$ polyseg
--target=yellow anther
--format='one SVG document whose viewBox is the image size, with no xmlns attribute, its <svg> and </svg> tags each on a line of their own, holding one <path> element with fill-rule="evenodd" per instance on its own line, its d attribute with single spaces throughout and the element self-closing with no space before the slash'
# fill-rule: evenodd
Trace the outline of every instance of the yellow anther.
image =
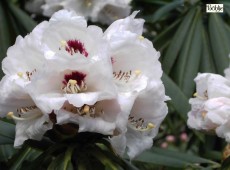
<svg viewBox="0 0 230 170">
<path fill-rule="evenodd" d="M 12 119 L 13 115 L 14 116 L 13 112 L 9 112 L 7 115 L 8 120 L 9 119 Z"/>
<path fill-rule="evenodd" d="M 156 125 L 152 123 L 148 123 L 147 127 L 148 129 L 152 129 L 156 127 Z"/>
<path fill-rule="evenodd" d="M 198 96 L 197 92 L 192 95 L 195 97 L 197 97 Z"/>
<path fill-rule="evenodd" d="M 23 77 L 23 73 L 22 72 L 18 72 L 17 74 L 21 79 Z"/>
<path fill-rule="evenodd" d="M 140 35 L 138 38 L 140 40 L 144 40 L 145 38 L 144 37 Z"/>
<path fill-rule="evenodd" d="M 89 113 L 90 109 L 91 108 L 87 105 L 85 105 L 83 109 L 84 114 L 85 113 Z"/>
<path fill-rule="evenodd" d="M 67 42 L 63 40 L 60 41 L 62 42 L 60 42 L 62 47 L 66 46 Z"/>
<path fill-rule="evenodd" d="M 206 110 L 205 112 L 204 110 L 201 114 L 201 115 L 204 120 L 207 114 Z"/>
<path fill-rule="evenodd" d="M 138 75 L 142 74 L 141 73 L 141 70 L 135 70 L 135 74 Z"/>
<path fill-rule="evenodd" d="M 72 85 L 78 84 L 77 83 L 77 81 L 75 80 L 70 79 L 68 82 L 69 83 Z"/>
</svg>

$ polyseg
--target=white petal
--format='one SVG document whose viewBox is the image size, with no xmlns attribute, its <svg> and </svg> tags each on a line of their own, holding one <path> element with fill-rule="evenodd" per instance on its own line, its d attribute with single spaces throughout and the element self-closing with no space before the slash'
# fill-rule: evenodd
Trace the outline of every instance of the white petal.
<svg viewBox="0 0 230 170">
<path fill-rule="evenodd" d="M 9 112 L 16 112 L 17 108 L 19 108 L 23 106 L 27 106 L 34 105 L 33 101 L 31 99 L 21 86 L 20 86 L 15 82 L 17 81 L 14 76 L 4 76 L 1 81 L 0 84 L 0 90 L 1 88 L 0 94 L 1 98 L 0 103 L 0 117 L 4 117 Z"/>
<path fill-rule="evenodd" d="M 131 159 L 132 159 L 139 154 L 145 150 L 150 148 L 153 144 L 153 139 L 150 137 L 139 134 L 141 133 L 136 133 L 128 132 L 126 136 L 127 140 L 128 151 L 127 153 L 130 158 Z"/>
<path fill-rule="evenodd" d="M 24 142 L 24 141 L 28 139 L 41 140 L 43 136 L 46 131 L 52 128 L 52 124 L 47 115 L 44 115 L 36 119 L 28 121 L 16 121 L 16 135 L 14 145 L 16 147 L 20 147 Z"/>
<path fill-rule="evenodd" d="M 143 27 L 144 21 L 143 19 L 134 19 L 137 14 L 136 10 L 133 14 L 128 17 L 127 18 L 118 20 L 112 23 L 109 27 L 105 32 L 105 34 L 106 38 L 111 39 L 111 38 L 115 33 L 120 32 L 124 32 L 129 31 L 135 33 L 139 35 L 141 35 L 143 31 Z"/>
</svg>

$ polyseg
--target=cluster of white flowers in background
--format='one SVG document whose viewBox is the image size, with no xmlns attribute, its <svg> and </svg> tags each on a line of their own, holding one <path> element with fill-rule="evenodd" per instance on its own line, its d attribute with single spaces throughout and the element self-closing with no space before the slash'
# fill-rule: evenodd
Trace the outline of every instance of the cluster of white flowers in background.
<svg viewBox="0 0 230 170">
<path fill-rule="evenodd" d="M 114 21 L 128 16 L 130 14 L 131 8 L 130 4 L 131 0 L 31 0 L 26 3 L 25 8 L 29 11 L 36 14 L 42 14 L 49 17 L 55 12 L 62 9 L 73 10 L 79 15 L 81 15 L 88 19 L 89 19 L 94 22 L 100 22 L 103 24 L 110 24 Z"/>
<path fill-rule="evenodd" d="M 209 133 L 215 134 L 220 137 L 225 138 L 226 142 L 230 142 L 230 133 L 229 129 L 230 125 L 230 74 L 230 68 L 225 70 L 225 77 L 217 74 L 207 73 L 199 73 L 195 80 L 197 87 L 197 92 L 194 94 L 195 98 L 191 98 L 189 101 L 192 107 L 191 111 L 188 114 L 188 126 L 197 130 L 203 131 Z"/>
<path fill-rule="evenodd" d="M 153 138 L 157 135 L 159 127 L 166 115 L 168 110 L 165 102 L 168 98 L 165 94 L 165 90 L 161 80 L 162 72 L 161 65 L 158 59 L 160 55 L 154 48 L 151 42 L 142 36 L 143 26 L 144 20 L 135 18 L 137 11 L 127 18 L 118 20 L 111 24 L 107 30 L 103 33 L 102 29 L 96 26 L 87 26 L 86 20 L 72 11 L 61 10 L 53 15 L 49 21 L 45 21 L 39 24 L 30 34 L 23 38 L 20 35 L 13 46 L 8 49 L 7 56 L 3 61 L 2 66 L 5 75 L 0 83 L 0 107 L 1 117 L 7 116 L 15 120 L 16 124 L 15 148 L 21 146 L 25 140 L 30 139 L 40 140 L 46 131 L 50 129 L 56 124 L 62 125 L 68 123 L 73 123 L 79 126 L 78 132 L 95 132 L 111 136 L 110 141 L 117 153 L 122 154 L 128 147 L 128 155 L 132 158 L 144 150 L 152 146 Z"/>
</svg>

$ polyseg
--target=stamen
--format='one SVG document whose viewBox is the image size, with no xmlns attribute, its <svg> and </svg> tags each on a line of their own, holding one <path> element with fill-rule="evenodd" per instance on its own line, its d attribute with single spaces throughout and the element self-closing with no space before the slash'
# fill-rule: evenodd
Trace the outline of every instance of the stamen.
<svg viewBox="0 0 230 170">
<path fill-rule="evenodd" d="M 15 116 L 13 112 L 9 112 L 7 115 L 8 120 L 9 119 L 13 119 L 17 121 L 20 121 L 31 120 L 39 117 L 43 114 L 33 114 L 32 116 L 28 117 L 19 117 Z"/>
<path fill-rule="evenodd" d="M 144 126 L 145 122 L 143 118 L 135 119 L 134 116 L 129 116 L 128 122 L 129 120 L 129 127 L 135 130 L 143 132 L 146 131 L 150 130 L 156 127 L 156 125 L 152 123 L 148 123 L 147 126 Z"/>
<path fill-rule="evenodd" d="M 147 127 L 148 129 L 152 129 L 156 127 L 157 126 L 152 123 L 148 123 Z"/>
<path fill-rule="evenodd" d="M 135 74 L 138 75 L 142 74 L 141 73 L 141 70 L 135 70 Z"/>
<path fill-rule="evenodd" d="M 34 70 L 30 71 L 32 72 L 26 71 L 26 75 L 29 81 L 31 80 L 31 76 L 37 71 L 35 68 Z"/>
<path fill-rule="evenodd" d="M 207 113 L 208 112 L 204 111 L 200 113 L 202 114 L 201 115 L 204 120 L 205 118 L 207 114 Z"/>
<path fill-rule="evenodd" d="M 85 105 L 83 111 L 85 113 L 89 113 L 90 109 L 91 108 L 87 105 Z"/>
<path fill-rule="evenodd" d="M 77 84 L 77 81 L 75 80 L 70 79 L 69 82 L 72 86 L 73 85 Z"/>
<path fill-rule="evenodd" d="M 208 98 L 207 93 L 204 93 L 204 95 L 205 97 L 200 96 L 197 92 L 193 94 L 193 96 L 199 99 L 203 100 L 207 100 Z"/>
<path fill-rule="evenodd" d="M 96 113 L 96 109 L 95 105 L 86 105 L 86 104 L 81 107 L 76 107 L 70 104 L 68 104 L 64 106 L 63 109 L 74 114 L 76 114 L 80 116 L 81 116 L 85 117 L 83 116 L 91 117 L 95 118 L 95 117 L 100 115 L 104 113 L 102 109 L 101 113 Z"/>
<path fill-rule="evenodd" d="M 18 72 L 17 74 L 21 79 L 23 77 L 23 73 L 22 72 Z"/>
<path fill-rule="evenodd" d="M 63 40 L 59 43 L 61 43 L 61 47 L 65 47 L 67 44 L 67 42 Z"/>
<path fill-rule="evenodd" d="M 30 106 L 26 107 L 22 107 L 19 109 L 17 109 L 17 111 L 19 114 L 23 114 L 31 111 L 35 109 L 37 109 L 37 107 L 35 106 Z"/>
<path fill-rule="evenodd" d="M 196 92 L 192 95 L 195 97 L 199 96 L 198 95 L 198 93 Z"/>
<path fill-rule="evenodd" d="M 88 53 L 85 48 L 83 43 L 79 40 L 67 40 L 69 41 L 62 40 L 61 42 L 60 40 L 61 47 L 59 47 L 59 49 L 60 51 L 62 47 L 63 48 L 70 54 L 73 55 L 74 53 L 78 53 L 78 52 L 86 57 L 88 56 Z"/>
<path fill-rule="evenodd" d="M 144 37 L 140 35 L 138 38 L 140 40 L 144 40 L 145 38 Z"/>
<path fill-rule="evenodd" d="M 87 87 L 85 81 L 86 74 L 85 74 L 81 72 L 75 71 L 70 74 L 66 74 L 64 77 L 64 82 L 63 80 L 64 87 L 62 87 L 62 90 L 66 93 L 70 94 L 74 94 L 82 92 L 87 90 Z"/>
<path fill-rule="evenodd" d="M 67 84 L 66 86 L 62 87 L 62 89 L 65 93 L 70 94 L 74 94 L 82 92 L 87 90 L 87 88 L 86 84 L 82 81 L 81 86 L 78 85 L 76 80 L 74 80 L 70 79 Z"/>
<path fill-rule="evenodd" d="M 121 81 L 125 81 L 125 83 L 127 83 L 136 79 L 141 75 L 141 70 L 135 70 L 133 75 L 133 72 L 131 70 L 126 72 L 124 72 L 120 70 L 117 74 L 117 72 L 113 72 L 113 75 L 115 79 Z"/>
</svg>

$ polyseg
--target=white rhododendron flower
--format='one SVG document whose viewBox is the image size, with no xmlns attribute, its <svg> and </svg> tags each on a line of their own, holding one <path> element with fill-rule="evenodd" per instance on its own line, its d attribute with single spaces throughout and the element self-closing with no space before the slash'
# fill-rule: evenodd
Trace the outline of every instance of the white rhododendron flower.
<svg viewBox="0 0 230 170">
<path fill-rule="evenodd" d="M 17 39 L 16 44 L 9 49 L 6 57 L 3 62 L 3 71 L 6 74 L 0 83 L 0 98 L 1 96 L 0 106 L 2 117 L 7 116 L 15 120 L 16 124 L 16 133 L 15 146 L 21 146 L 25 140 L 30 139 L 40 140 L 48 129 L 52 129 L 54 125 L 76 124 L 77 132 L 88 132 L 99 133 L 105 135 L 109 135 L 110 141 L 117 153 L 123 154 L 128 147 L 128 155 L 132 158 L 144 150 L 151 147 L 153 143 L 153 138 L 157 135 L 160 125 L 167 113 L 167 107 L 165 101 L 169 99 L 165 94 L 165 90 L 161 80 L 162 72 L 161 65 L 159 61 L 160 53 L 155 50 L 151 42 L 142 36 L 144 19 L 135 19 L 136 12 L 124 19 L 115 22 L 103 33 L 102 29 L 96 26 L 87 26 L 86 20 L 72 11 L 61 10 L 53 15 L 49 21 L 45 21 L 38 25 L 32 32 L 24 38 L 20 37 Z"/>
<path fill-rule="evenodd" d="M 188 119 L 187 123 L 189 127 L 194 129 L 199 130 L 210 133 L 213 133 L 220 137 L 225 138 L 227 142 L 230 142 L 230 133 L 229 129 L 230 113 L 230 81 L 228 78 L 228 68 L 225 71 L 227 78 L 221 76 L 216 74 L 206 73 L 198 74 L 195 80 L 197 87 L 197 91 L 194 96 L 196 97 L 191 99 L 190 98 L 189 102 L 192 108 L 188 115 Z"/>
<path fill-rule="evenodd" d="M 225 76 L 229 81 L 230 79 L 230 68 L 228 68 L 224 70 Z"/>
<path fill-rule="evenodd" d="M 38 73 L 34 76 L 30 85 L 28 85 L 29 92 L 36 104 L 43 112 L 54 112 L 57 116 L 57 124 L 70 123 L 75 123 L 79 125 L 79 132 L 87 131 L 105 134 L 112 134 L 115 127 L 116 116 L 122 111 L 117 103 L 117 95 L 113 81 L 111 61 L 109 53 L 109 49 L 107 43 L 103 38 L 102 30 L 98 27 L 92 26 L 87 27 L 86 21 L 81 17 L 77 16 L 74 12 L 60 11 L 53 15 L 46 27 L 41 35 L 41 42 L 46 50 L 44 53 L 48 60 L 44 66 L 42 71 Z"/>
<path fill-rule="evenodd" d="M 81 15 L 95 22 L 100 22 L 104 24 L 109 24 L 116 20 L 116 19 L 123 18 L 129 15 L 130 13 L 131 8 L 129 4 L 131 0 L 106 0 L 108 1 L 100 0 L 45 0 L 45 4 L 42 6 L 43 10 L 43 14 L 46 16 L 50 16 L 55 12 L 61 9 L 73 10 L 79 15 Z"/>
<path fill-rule="evenodd" d="M 23 38 L 20 35 L 17 39 L 15 45 L 9 48 L 7 52 L 7 57 L 3 60 L 2 65 L 3 70 L 6 75 L 2 78 L 0 85 L 0 94 L 1 98 L 0 103 L 0 107 L 1 117 L 5 116 L 8 112 L 8 116 L 12 118 L 16 121 L 16 136 L 14 144 L 16 147 L 22 145 L 25 140 L 29 138 L 32 139 L 40 139 L 47 130 L 52 128 L 52 123 L 49 118 L 50 113 L 46 112 L 41 112 L 40 108 L 37 108 L 34 102 L 27 92 L 27 85 L 31 83 L 31 78 L 36 71 L 42 69 L 42 63 L 46 60 L 41 49 L 40 43 L 36 40 L 39 40 L 39 34 L 44 28 L 44 23 L 34 29 L 32 33 Z M 30 123 L 35 122 L 37 123 Z"/>
<path fill-rule="evenodd" d="M 195 129 L 200 130 L 202 130 L 211 131 L 216 128 L 208 124 L 207 121 L 209 121 L 209 119 L 204 119 L 208 110 L 206 110 L 208 105 L 207 104 L 209 100 L 214 99 L 220 97 L 225 97 L 229 98 L 230 96 L 230 81 L 220 75 L 208 73 L 204 73 L 202 74 L 198 74 L 198 75 L 195 79 L 197 92 L 194 94 L 195 98 L 190 99 L 189 102 L 192 106 L 191 110 L 188 114 L 188 126 Z"/>
<path fill-rule="evenodd" d="M 132 15 L 124 19 L 116 21 L 105 31 L 105 36 L 110 43 L 112 54 L 111 54 L 113 66 L 114 81 L 120 94 L 126 96 L 130 96 L 130 103 L 124 105 L 132 105 L 131 109 L 128 115 L 119 115 L 117 121 L 117 129 L 121 134 L 111 139 L 112 143 L 119 153 L 123 153 L 125 148 L 120 146 L 128 146 L 128 155 L 132 158 L 144 150 L 152 146 L 153 140 L 157 133 L 160 125 L 167 113 L 167 107 L 165 101 L 167 98 L 165 95 L 165 90 L 161 80 L 162 72 L 161 66 L 159 60 L 160 53 L 156 51 L 150 41 L 141 36 L 142 33 L 144 20 L 140 19 L 133 19 L 138 12 L 134 12 Z M 126 126 L 122 125 L 121 123 L 124 119 L 129 121 L 124 122 Z M 122 105 L 125 103 L 119 103 Z"/>
</svg>

